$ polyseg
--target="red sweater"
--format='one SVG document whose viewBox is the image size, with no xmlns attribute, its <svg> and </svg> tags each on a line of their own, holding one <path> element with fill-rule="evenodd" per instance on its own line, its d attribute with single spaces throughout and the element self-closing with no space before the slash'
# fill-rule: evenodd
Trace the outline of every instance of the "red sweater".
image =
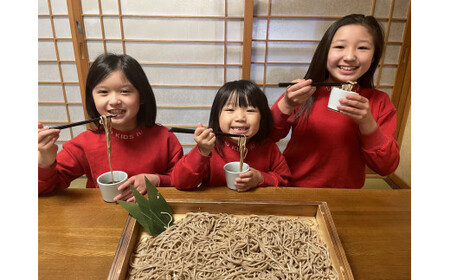
<svg viewBox="0 0 450 280">
<path fill-rule="evenodd" d="M 183 155 L 182 147 L 174 134 L 169 132 L 168 129 L 159 125 L 150 128 L 140 127 L 133 131 L 127 132 L 112 129 L 111 140 L 111 160 L 113 170 L 123 171 L 127 173 L 129 177 L 143 173 L 156 174 L 160 177 L 160 186 L 171 186 L 170 174 L 175 164 Z M 91 131 L 85 131 L 63 145 L 63 149 L 57 154 L 56 162 L 49 168 L 39 168 L 38 179 L 39 193 L 46 193 L 58 188 L 64 188 L 69 186 L 71 181 L 85 174 L 87 178 L 86 188 L 98 188 L 96 180 L 98 176 L 110 170 L 107 154 L 106 138 L 104 132 L 97 134 Z"/>
<path fill-rule="evenodd" d="M 208 157 L 201 154 L 197 146 L 179 160 L 172 173 L 172 183 L 179 189 L 190 189 L 199 186 L 200 183 L 206 186 L 226 186 L 226 181 L 223 167 L 226 163 L 240 160 L 239 151 L 239 146 L 225 139 L 222 148 L 222 157 L 218 152 L 216 147 Z M 258 185 L 258 187 L 271 186 L 287 186 L 291 175 L 285 160 L 275 143 L 268 139 L 261 143 L 247 143 L 248 152 L 244 162 L 253 168 L 261 172 L 264 181 Z"/>
<path fill-rule="evenodd" d="M 283 153 L 292 173 L 292 185 L 297 187 L 332 188 L 362 188 L 365 181 L 365 165 L 381 175 L 387 175 L 395 171 L 399 163 L 399 147 L 394 137 L 396 126 L 396 110 L 387 94 L 378 90 L 359 87 L 354 90 L 369 100 L 370 108 L 373 116 L 378 125 L 375 131 L 367 135 L 361 135 L 358 126 L 354 120 L 338 112 L 333 111 L 327 108 L 330 91 L 325 87 L 319 87 L 315 94 L 315 101 L 307 122 L 299 122 L 299 119 L 294 119 L 295 111 L 291 116 L 281 113 L 278 107 L 278 102 L 284 96 L 283 94 L 271 108 L 274 119 L 273 141 L 277 141 L 285 137 L 292 127 L 291 137 Z"/>
</svg>

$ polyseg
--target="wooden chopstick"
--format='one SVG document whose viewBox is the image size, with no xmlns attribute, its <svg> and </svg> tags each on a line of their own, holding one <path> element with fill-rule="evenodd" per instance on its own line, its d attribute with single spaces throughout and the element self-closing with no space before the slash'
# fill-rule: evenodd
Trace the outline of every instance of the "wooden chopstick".
<svg viewBox="0 0 450 280">
<path fill-rule="evenodd" d="M 68 128 L 85 124 L 97 121 L 101 120 L 100 119 L 100 117 L 96 118 L 95 118 L 87 120 L 76 122 L 68 124 L 62 125 L 57 126 L 49 127 L 49 129 L 63 129 Z M 109 118 L 116 117 L 116 115 L 108 115 L 107 117 Z"/>
<path fill-rule="evenodd" d="M 339 83 L 332 83 L 320 82 L 314 83 L 315 82 L 311 83 L 311 86 L 340 86 L 345 84 L 349 84 L 349 82 Z M 278 87 L 286 87 L 297 84 L 294 82 L 280 82 L 282 83 L 278 83 Z"/>
<path fill-rule="evenodd" d="M 169 127 L 169 132 L 180 133 L 187 133 L 194 134 L 195 130 L 196 129 L 181 128 L 175 127 L 171 127 L 170 129 Z M 217 132 L 213 131 L 214 134 L 222 136 L 233 137 L 245 137 L 245 135 L 241 134 L 232 134 L 220 132 Z"/>
</svg>

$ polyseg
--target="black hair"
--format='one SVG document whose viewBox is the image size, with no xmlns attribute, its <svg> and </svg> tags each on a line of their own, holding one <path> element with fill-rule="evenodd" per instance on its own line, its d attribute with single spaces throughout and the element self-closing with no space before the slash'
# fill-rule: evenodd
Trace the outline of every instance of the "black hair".
<svg viewBox="0 0 450 280">
<path fill-rule="evenodd" d="M 266 139 L 270 134 L 272 129 L 273 121 L 272 115 L 269 107 L 267 98 L 263 91 L 254 82 L 247 80 L 238 80 L 225 83 L 218 91 L 213 102 L 209 119 L 209 127 L 216 131 L 220 131 L 219 117 L 224 106 L 226 105 L 229 98 L 235 98 L 235 102 L 241 107 L 246 107 L 251 106 L 259 109 L 261 117 L 259 131 L 251 138 L 250 142 L 260 142 Z M 219 150 L 223 142 L 223 136 L 216 135 L 216 145 Z"/>
<path fill-rule="evenodd" d="M 155 125 L 157 109 L 156 108 L 156 100 L 151 86 L 144 71 L 139 63 L 135 59 L 130 56 L 125 54 L 119 55 L 109 53 L 105 53 L 98 56 L 93 63 L 90 68 L 87 76 L 85 92 L 85 98 L 86 110 L 90 118 L 98 118 L 100 115 L 96 109 L 93 97 L 93 90 L 97 84 L 98 84 L 110 74 L 118 70 L 122 71 L 128 80 L 137 90 L 139 94 L 141 104 L 137 116 L 137 124 L 151 127 Z M 100 132 L 103 129 L 99 122 L 94 122 Z"/>
<path fill-rule="evenodd" d="M 346 16 L 345 16 L 333 23 L 324 34 L 314 53 L 311 63 L 304 78 L 307 79 L 311 79 L 315 82 L 325 82 L 329 77 L 329 73 L 327 67 L 327 60 L 330 47 L 333 37 L 339 28 L 348 25 L 360 25 L 366 27 L 369 32 L 372 36 L 374 45 L 374 55 L 369 69 L 357 80 L 358 84 L 366 88 L 373 88 L 374 86 L 373 78 L 383 52 L 384 42 L 384 32 L 381 26 L 373 16 L 367 16 L 360 14 L 351 14 Z M 301 109 L 301 115 L 306 114 L 306 119 L 309 114 L 314 100 L 314 95 L 312 95 Z"/>
</svg>

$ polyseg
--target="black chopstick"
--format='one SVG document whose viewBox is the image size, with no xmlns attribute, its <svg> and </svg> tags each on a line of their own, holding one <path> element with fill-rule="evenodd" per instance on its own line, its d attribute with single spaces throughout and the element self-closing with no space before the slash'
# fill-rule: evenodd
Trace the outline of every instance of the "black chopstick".
<svg viewBox="0 0 450 280">
<path fill-rule="evenodd" d="M 315 82 L 311 83 L 311 86 L 340 86 L 345 84 L 349 84 L 349 82 L 339 83 L 332 83 L 320 82 L 314 83 Z M 297 84 L 294 82 L 280 82 L 282 83 L 278 83 L 278 87 L 286 87 Z"/>
<path fill-rule="evenodd" d="M 169 132 L 180 133 L 187 133 L 194 134 L 195 130 L 196 129 L 181 128 L 175 127 L 171 127 L 170 129 L 169 127 Z M 213 131 L 214 134 L 217 135 L 231 137 L 243 137 L 246 135 L 240 134 L 232 134 L 220 132 L 217 132 Z"/>
<path fill-rule="evenodd" d="M 101 120 L 100 119 L 100 117 L 96 118 L 94 118 L 89 120 L 79 121 L 81 122 L 76 122 L 68 124 L 62 125 L 57 126 L 49 127 L 49 129 L 63 129 L 76 126 L 85 124 L 97 121 Z M 107 117 L 109 118 L 116 117 L 116 115 L 108 115 Z"/>
</svg>

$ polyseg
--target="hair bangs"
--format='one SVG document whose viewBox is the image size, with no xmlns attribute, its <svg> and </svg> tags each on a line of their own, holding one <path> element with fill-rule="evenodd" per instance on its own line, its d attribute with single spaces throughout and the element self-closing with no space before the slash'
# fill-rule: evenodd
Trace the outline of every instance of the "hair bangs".
<svg viewBox="0 0 450 280">
<path fill-rule="evenodd" d="M 225 106 L 228 105 L 242 107 L 247 107 L 252 106 L 250 107 L 255 107 L 255 102 L 252 102 L 251 97 L 250 98 L 251 93 L 250 92 L 240 88 L 241 89 L 237 89 L 232 92 L 231 93 L 226 101 Z"/>
</svg>

